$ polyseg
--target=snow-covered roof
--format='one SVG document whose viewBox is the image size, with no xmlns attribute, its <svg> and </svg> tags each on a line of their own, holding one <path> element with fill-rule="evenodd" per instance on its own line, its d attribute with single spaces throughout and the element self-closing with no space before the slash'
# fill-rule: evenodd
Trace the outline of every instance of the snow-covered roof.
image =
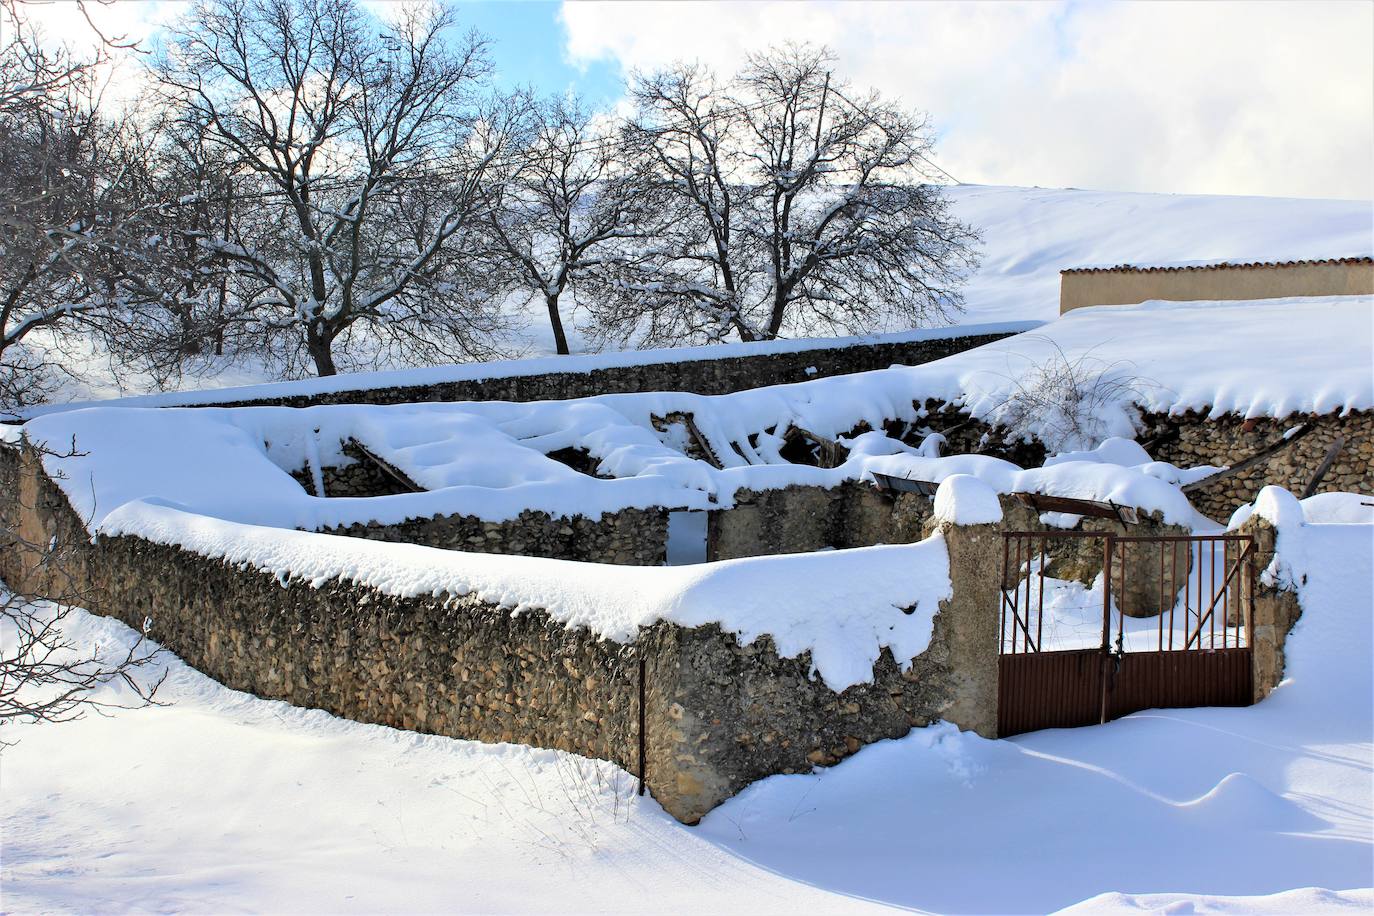
<svg viewBox="0 0 1374 916">
<path fill-rule="evenodd" d="M 985 456 L 929 457 L 878 434 L 853 438 L 846 462 L 832 469 L 790 464 L 779 454 L 790 426 L 833 440 L 865 427 L 879 431 L 889 419 L 920 424 L 927 401 L 944 402 L 991 422 L 1049 365 L 1072 365 L 1083 378 L 1105 377 L 1116 383 L 1089 417 L 1097 438 L 1134 436 L 1140 411 L 1236 413 L 1250 417 L 1374 409 L 1374 296 L 1246 302 L 1157 302 L 1074 311 L 1040 329 L 930 363 L 711 396 L 674 392 L 629 393 L 551 402 L 317 406 L 312 408 L 86 409 L 39 417 L 24 426 L 29 436 L 88 454 L 59 463 L 69 495 L 93 525 L 124 503 L 153 497 L 201 514 L 251 524 L 315 530 L 371 520 L 387 523 L 436 514 L 469 514 L 492 520 L 512 519 L 525 509 L 594 516 L 631 507 L 714 508 L 729 506 L 739 489 L 769 489 L 793 484 L 829 486 L 879 473 L 938 481 L 957 473 L 972 473 L 1000 492 L 1026 490 L 1117 502 L 1160 511 L 1185 525 L 1192 518 L 1168 468 L 1127 471 L 1118 460 L 1069 474 L 1062 463 L 1027 471 Z M 340 461 L 339 443 L 354 437 L 431 492 L 364 499 L 314 499 L 285 473 L 313 462 Z M 690 414 L 723 467 L 686 457 L 682 442 L 657 427 L 671 414 Z M 567 447 L 586 448 L 606 479 L 582 474 L 546 455 Z M 1034 435 L 1050 418 L 1036 413 L 1023 430 Z"/>
<path fill-rule="evenodd" d="M 650 620 L 712 621 L 741 634 L 768 631 L 816 654 L 819 671 L 836 688 L 852 683 L 890 639 L 901 639 L 899 658 L 920 643 L 921 633 L 892 636 L 890 611 L 909 596 L 912 563 L 936 562 L 933 544 L 753 560 L 676 570 L 583 568 L 563 561 L 460 553 L 323 535 L 314 530 L 374 519 L 383 523 L 452 512 L 501 521 L 528 509 L 593 516 L 629 507 L 725 508 L 740 489 L 770 489 L 791 484 L 833 486 L 879 473 L 942 483 L 941 509 L 966 521 L 995 515 L 993 493 L 1034 492 L 1113 502 L 1161 512 L 1167 522 L 1201 524 L 1177 486 L 1199 472 L 1156 462 L 1125 437 L 1027 469 L 985 455 L 934 456 L 879 433 L 888 419 L 921 423 L 930 398 L 991 420 L 1046 362 L 1062 361 L 1129 379 L 1093 411 L 1105 435 L 1132 436 L 1139 410 L 1239 412 L 1249 416 L 1374 409 L 1374 296 L 1247 302 L 1155 302 L 1076 311 L 1039 329 L 930 363 L 711 396 L 672 392 L 627 393 L 566 401 L 170 409 L 99 407 L 40 416 L 24 425 L 25 435 L 75 453 L 44 460 L 93 533 L 136 535 L 315 581 L 342 575 L 387 589 L 479 594 L 513 608 L 544 607 L 558 619 L 616 636 Z M 339 460 L 339 442 L 355 437 L 429 491 L 361 499 L 313 498 L 286 471 Z M 833 594 L 814 600 L 814 583 L 857 579 L 890 583 L 864 598 L 855 618 L 871 623 L 824 664 L 820 656 L 839 639 L 828 630 Z M 788 426 L 847 441 L 848 456 L 838 468 L 789 464 L 780 455 Z M 689 414 L 724 467 L 687 457 L 681 430 L 659 428 L 674 413 Z M 586 447 L 601 476 L 585 475 L 547 456 L 564 447 Z M 609 580 L 626 583 L 605 614 L 591 615 Z M 765 607 L 791 607 L 785 620 L 761 616 Z M 770 591 L 790 582 L 785 602 Z M 749 592 L 743 581 L 773 584 Z"/>
<path fill-rule="evenodd" d="M 1140 263 L 1094 264 L 1078 266 L 1061 270 L 1061 274 L 1116 272 L 1146 273 L 1225 269 L 1278 268 L 1313 265 L 1374 264 L 1374 256 L 1368 255 L 1314 259 L 1265 259 L 1255 260 L 1233 259 L 1186 261 L 1176 261 L 1156 264 Z"/>
</svg>

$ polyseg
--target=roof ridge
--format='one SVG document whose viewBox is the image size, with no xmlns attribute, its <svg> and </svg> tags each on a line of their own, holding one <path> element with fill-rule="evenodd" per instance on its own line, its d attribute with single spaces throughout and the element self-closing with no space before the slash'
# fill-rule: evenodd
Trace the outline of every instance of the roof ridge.
<svg viewBox="0 0 1374 916">
<path fill-rule="evenodd" d="M 1061 269 L 1060 274 L 1112 272 L 1167 272 L 1224 269 L 1239 269 L 1261 267 L 1285 267 L 1324 264 L 1374 263 L 1374 255 L 1332 258 L 1246 261 L 1222 260 L 1214 262 L 1141 265 L 1126 263 L 1110 266 L 1086 266 Z"/>
</svg>

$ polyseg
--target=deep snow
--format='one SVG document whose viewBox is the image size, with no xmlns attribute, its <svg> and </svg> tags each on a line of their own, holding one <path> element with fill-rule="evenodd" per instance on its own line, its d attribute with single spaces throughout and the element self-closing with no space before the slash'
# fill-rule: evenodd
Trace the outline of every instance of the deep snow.
<svg viewBox="0 0 1374 916">
<path fill-rule="evenodd" d="M 214 911 L 721 912 L 863 912 L 881 903 L 939 912 L 1121 912 L 1325 912 L 1374 906 L 1374 884 L 1374 718 L 1368 653 L 1374 636 L 1374 525 L 1313 522 L 1332 512 L 1329 498 L 1303 506 L 1309 524 L 1288 525 L 1282 545 L 1302 576 L 1303 617 L 1291 637 L 1286 681 L 1254 708 L 1148 711 L 1096 728 L 1048 731 L 992 742 L 939 725 L 869 747 L 832 769 L 763 780 L 689 829 L 669 820 L 652 801 L 635 799 L 629 777 L 607 765 L 549 751 L 448 740 L 353 723 L 227 690 L 174 660 L 163 706 L 58 726 L 14 726 L 0 769 L 4 808 L 3 906 L 8 912 L 146 910 Z M 130 639 L 130 631 L 108 620 L 78 614 L 69 631 L 79 645 Z"/>
</svg>

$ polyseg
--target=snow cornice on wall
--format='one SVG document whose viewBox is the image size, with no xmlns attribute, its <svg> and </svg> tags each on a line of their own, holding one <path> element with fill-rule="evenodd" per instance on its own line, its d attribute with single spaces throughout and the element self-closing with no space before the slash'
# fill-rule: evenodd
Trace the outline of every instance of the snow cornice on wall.
<svg viewBox="0 0 1374 916">
<path fill-rule="evenodd" d="M 685 391 L 711 395 L 935 360 L 1005 337 L 1039 329 L 1045 322 L 1033 320 L 958 325 L 851 337 L 805 338 L 545 357 L 342 374 L 334 376 L 236 387 L 163 393 L 94 401 L 42 405 L 17 412 L 19 420 L 92 407 L 177 407 L 279 405 L 299 407 L 328 403 L 400 403 L 426 401 L 514 400 L 561 400 L 608 393 L 662 390 Z"/>
</svg>

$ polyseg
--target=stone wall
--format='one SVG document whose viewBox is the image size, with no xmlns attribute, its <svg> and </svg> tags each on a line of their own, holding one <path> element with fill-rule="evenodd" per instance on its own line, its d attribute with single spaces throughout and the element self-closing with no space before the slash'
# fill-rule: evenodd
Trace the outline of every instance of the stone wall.
<svg viewBox="0 0 1374 916">
<path fill-rule="evenodd" d="M 468 515 L 440 515 L 390 524 L 370 522 L 328 529 L 324 533 L 482 553 L 495 553 L 636 566 L 659 566 L 666 562 L 668 512 L 662 508 L 638 509 L 630 508 L 592 518 L 581 516 L 561 517 L 527 509 L 513 520 L 491 521 Z"/>
<path fill-rule="evenodd" d="M 666 561 L 668 512 L 663 508 L 627 509 L 593 518 L 582 516 L 553 516 L 542 511 L 525 510 L 515 519 L 492 521 L 469 515 L 438 515 L 386 524 L 374 521 L 322 529 L 323 533 L 392 542 L 417 544 L 445 549 L 642 566 L 663 565 Z M 399 482 L 395 471 L 387 473 L 350 443 L 342 447 L 348 462 L 319 468 L 327 497 L 372 497 L 414 492 L 413 484 Z M 296 469 L 290 475 L 308 492 L 316 496 L 313 476 L 308 469 Z"/>
<path fill-rule="evenodd" d="M 886 368 L 890 366 L 922 364 L 1011 336 L 1009 332 L 970 334 L 911 341 L 877 339 L 869 342 L 847 342 L 789 352 L 720 357 L 707 354 L 701 358 L 666 362 L 652 362 L 579 371 L 502 375 L 425 384 L 375 388 L 356 388 L 311 394 L 254 396 L 249 389 L 237 394 L 233 389 L 225 391 L 222 400 L 208 401 L 201 397 L 187 398 L 183 406 L 228 406 L 273 405 L 300 407 L 327 404 L 385 404 L 439 401 L 512 401 L 561 400 L 606 394 L 651 391 L 682 391 L 710 395 Z"/>
<path fill-rule="evenodd" d="M 317 586 L 128 536 L 101 538 L 93 545 L 59 490 L 30 462 L 12 469 L 41 498 L 18 511 L 26 524 L 81 552 L 72 574 L 82 581 L 85 605 L 136 626 L 151 618 L 151 636 L 193 666 L 231 687 L 363 721 L 460 738 L 547 746 L 614 761 L 634 773 L 639 770 L 639 672 L 644 665 L 645 770 L 649 789 L 670 814 L 689 824 L 745 786 L 774 773 L 803 772 L 940 717 L 991 736 L 996 728 L 995 527 L 945 528 L 956 592 L 937 612 L 931 646 L 904 671 L 888 654 L 875 667 L 874 682 L 835 692 L 813 675 L 809 655 L 785 659 L 765 637 L 746 647 L 716 626 L 689 628 L 661 623 L 642 630 L 631 645 L 598 639 L 588 630 L 566 628 L 538 609 L 515 615 L 472 598 L 392 596 L 353 582 L 334 580 Z M 12 586 L 26 594 L 45 594 L 51 580 L 20 561 Z"/>
<path fill-rule="evenodd" d="M 768 638 L 744 647 L 714 626 L 690 629 L 671 628 L 672 652 L 661 658 L 659 672 L 671 665 L 666 722 L 674 756 L 672 779 L 695 810 L 709 810 L 711 799 L 735 794 L 756 779 L 775 773 L 807 772 L 814 765 L 830 765 L 876 740 L 899 737 L 940 717 L 990 738 L 996 735 L 997 670 L 996 557 L 1001 541 L 995 526 L 941 527 L 949 554 L 954 596 L 941 604 L 929 648 L 903 671 L 886 649 L 875 666 L 873 682 L 834 692 L 812 675 L 810 655 L 780 660 Z"/>
<path fill-rule="evenodd" d="M 1345 443 L 1315 492 L 1341 491 L 1374 494 L 1374 411 L 1354 411 L 1349 414 L 1291 415 L 1283 419 L 1263 418 L 1246 419 L 1233 413 L 1210 418 L 1205 412 L 1190 411 L 1176 415 L 1144 413 L 1136 439 L 1153 458 L 1185 468 L 1207 465 L 1220 467 L 1234 465 L 1280 439 L 1286 431 L 1306 421 L 1316 429 L 1269 460 L 1187 493 L 1192 504 L 1207 517 L 1225 523 L 1236 508 L 1252 502 L 1264 485 L 1275 484 L 1300 496 L 1338 435 Z M 1005 432 L 941 402 L 930 401 L 925 404 L 926 416 L 921 423 L 947 437 L 946 454 L 985 454 L 1006 459 L 1025 468 L 1041 465 L 1047 454 L 1041 443 L 1006 440 Z M 908 434 L 909 444 L 919 444 L 920 435 Z"/>
<path fill-rule="evenodd" d="M 708 556 L 709 560 L 916 542 L 927 536 L 933 505 L 931 498 L 912 493 L 889 494 L 878 491 L 871 483 L 849 481 L 831 488 L 795 485 L 775 490 L 737 492 L 735 507 L 711 512 L 708 523 Z M 1129 542 L 1114 557 L 1114 579 L 1118 584 L 1119 604 L 1132 617 L 1155 617 L 1166 598 L 1159 593 L 1157 576 L 1161 546 L 1151 543 Z M 1033 545 L 1037 555 L 1043 545 L 1051 575 L 1078 580 L 1090 585 L 1103 571 L 1104 561 L 1101 539 L 1050 537 Z M 1117 520 L 1092 517 L 1081 518 L 1073 530 L 1090 532 L 1099 531 L 1150 537 L 1188 534 L 1182 527 L 1165 523 L 1160 512 L 1137 512 L 1137 521 L 1124 526 Z M 1004 531 L 1034 532 L 1055 530 L 1041 521 L 1039 513 L 1009 495 L 1001 495 Z M 1185 581 L 1191 566 L 1186 551 L 1175 573 Z"/>
<path fill-rule="evenodd" d="M 913 543 L 924 539 L 931 512 L 930 499 L 914 494 L 885 495 L 868 482 L 847 481 L 832 487 L 792 485 L 779 489 L 759 491 L 737 490 L 732 508 L 712 511 L 708 517 L 707 560 L 720 560 L 763 555 L 808 552 L 829 548 L 844 549 L 887 543 Z"/>
<path fill-rule="evenodd" d="M 291 470 L 290 474 L 304 490 L 313 496 L 323 496 L 329 498 L 362 498 L 395 495 L 416 491 L 413 487 L 404 484 L 386 473 L 373 462 L 362 460 L 348 454 L 349 446 L 344 446 L 345 454 L 354 460 L 319 468 L 321 482 L 324 489 L 324 493 L 317 493 L 313 473 L 307 468 Z"/>
<path fill-rule="evenodd" d="M 1258 702 L 1268 696 L 1282 679 L 1286 663 L 1286 640 L 1302 611 L 1296 592 L 1277 583 L 1266 584 L 1255 582 L 1252 655 L 1253 659 L 1254 701 Z M 1257 571 L 1265 570 L 1274 561 L 1278 532 L 1268 520 L 1258 516 L 1253 516 L 1238 528 L 1238 533 L 1252 535 L 1255 539 L 1256 552 L 1254 566 Z"/>
<path fill-rule="evenodd" d="M 1316 492 L 1344 491 L 1374 493 L 1374 412 L 1362 411 L 1349 414 L 1296 415 L 1280 420 L 1268 418 L 1245 419 L 1232 413 L 1215 418 L 1192 412 L 1176 416 L 1149 414 L 1144 417 L 1144 428 L 1138 438 L 1154 458 L 1184 467 L 1203 465 L 1229 466 L 1246 458 L 1279 439 L 1288 430 L 1303 422 L 1313 423 L 1316 429 L 1267 461 L 1189 493 L 1193 505 L 1209 517 L 1224 523 L 1239 506 L 1251 503 L 1265 484 L 1275 484 L 1300 496 L 1338 435 L 1344 437 L 1343 447 Z"/>
</svg>

